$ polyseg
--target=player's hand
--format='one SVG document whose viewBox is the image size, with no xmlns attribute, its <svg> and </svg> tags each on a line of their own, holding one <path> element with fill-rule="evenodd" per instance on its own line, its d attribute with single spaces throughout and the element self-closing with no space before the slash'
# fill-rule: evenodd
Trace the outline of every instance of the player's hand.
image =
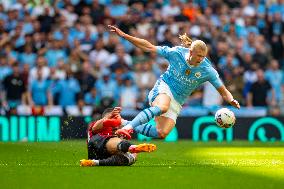
<svg viewBox="0 0 284 189">
<path fill-rule="evenodd" d="M 240 105 L 238 101 L 234 99 L 230 102 L 231 105 L 239 109 L 240 109 Z"/>
<path fill-rule="evenodd" d="M 122 108 L 120 107 L 115 107 L 113 111 L 111 113 L 111 118 L 116 119 L 121 118 L 120 112 L 121 114 Z"/>
<path fill-rule="evenodd" d="M 118 28 L 114 26 L 110 25 L 108 25 L 109 29 L 111 32 L 115 33 L 121 37 L 124 37 L 125 33 Z"/>
</svg>

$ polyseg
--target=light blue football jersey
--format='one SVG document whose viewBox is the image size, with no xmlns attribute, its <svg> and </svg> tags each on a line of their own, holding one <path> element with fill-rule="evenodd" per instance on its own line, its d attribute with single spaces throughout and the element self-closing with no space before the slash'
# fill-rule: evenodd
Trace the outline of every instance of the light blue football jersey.
<svg viewBox="0 0 284 189">
<path fill-rule="evenodd" d="M 217 72 L 213 67 L 209 59 L 205 58 L 199 65 L 195 67 L 188 64 L 186 60 L 189 54 L 189 49 L 184 47 L 178 46 L 172 48 L 165 46 L 157 46 L 157 54 L 165 58 L 169 61 L 169 65 L 165 73 L 160 76 L 160 77 L 169 87 L 176 101 L 183 105 L 189 95 L 204 82 L 209 81 L 216 89 L 222 86 L 223 84 Z"/>
</svg>

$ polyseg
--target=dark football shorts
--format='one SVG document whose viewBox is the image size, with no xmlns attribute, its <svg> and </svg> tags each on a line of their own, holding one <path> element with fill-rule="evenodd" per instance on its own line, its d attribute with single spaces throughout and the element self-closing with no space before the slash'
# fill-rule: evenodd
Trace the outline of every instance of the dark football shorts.
<svg viewBox="0 0 284 189">
<path fill-rule="evenodd" d="M 111 154 L 107 152 L 106 145 L 106 144 L 110 138 L 117 137 L 112 135 L 104 137 L 98 134 L 92 136 L 88 143 L 88 159 L 97 159 L 97 160 L 101 159 L 105 159 L 111 156 Z"/>
</svg>

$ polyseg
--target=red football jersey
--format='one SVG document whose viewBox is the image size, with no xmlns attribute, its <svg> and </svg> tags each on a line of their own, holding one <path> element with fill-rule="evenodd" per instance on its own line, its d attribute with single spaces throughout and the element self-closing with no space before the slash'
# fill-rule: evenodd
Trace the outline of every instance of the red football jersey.
<svg viewBox="0 0 284 189">
<path fill-rule="evenodd" d="M 96 121 L 90 123 L 88 127 L 88 142 L 92 136 L 96 134 L 98 134 L 104 137 L 106 137 L 114 135 L 114 133 L 121 125 L 121 119 L 119 118 L 117 119 L 107 119 L 103 121 L 103 126 L 100 130 L 94 131 L 92 129 L 94 125 L 95 127 Z"/>
</svg>

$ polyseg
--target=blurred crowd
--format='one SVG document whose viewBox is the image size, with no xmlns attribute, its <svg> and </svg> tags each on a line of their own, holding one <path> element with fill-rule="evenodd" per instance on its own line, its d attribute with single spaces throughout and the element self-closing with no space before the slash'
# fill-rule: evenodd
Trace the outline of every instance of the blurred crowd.
<svg viewBox="0 0 284 189">
<path fill-rule="evenodd" d="M 101 111 L 105 107 L 111 105 L 118 105 L 128 109 L 142 109 L 145 105 L 145 98 L 157 79 L 167 68 L 168 62 L 154 54 L 144 53 L 125 40 L 108 32 L 107 24 L 112 24 L 117 26 L 125 32 L 140 38 L 144 38 L 154 44 L 172 46 L 180 45 L 179 34 L 186 33 L 194 39 L 204 40 L 208 46 L 208 57 L 217 69 L 225 84 L 242 106 L 252 107 L 259 106 L 270 107 L 271 114 L 278 115 L 282 114 L 284 77 L 284 0 L 142 0 L 0 0 L 0 73 L 1 107 L 0 114 L 11 114 L 24 113 L 28 109 L 18 107 L 30 107 L 29 111 L 33 114 L 42 114 L 49 107 L 59 107 L 61 113 L 72 112 L 76 115 L 82 115 Z M 214 106 L 223 104 L 222 100 L 210 83 L 206 83 L 190 96 L 184 106 Z M 56 108 L 50 112 L 56 114 Z"/>
</svg>

